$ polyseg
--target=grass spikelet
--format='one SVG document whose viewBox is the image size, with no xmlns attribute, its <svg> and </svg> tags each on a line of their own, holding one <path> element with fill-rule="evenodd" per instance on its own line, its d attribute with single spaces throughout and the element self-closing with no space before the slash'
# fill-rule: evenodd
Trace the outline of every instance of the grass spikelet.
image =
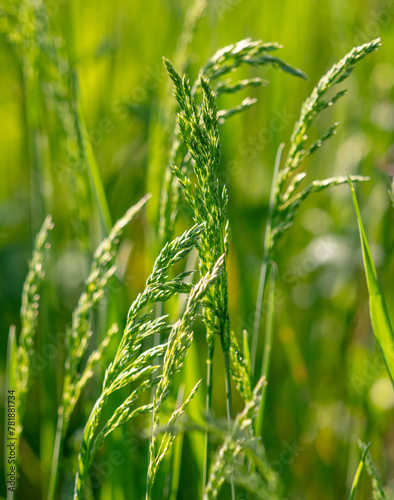
<svg viewBox="0 0 394 500">
<path fill-rule="evenodd" d="M 23 286 L 21 310 L 21 331 L 18 341 L 16 338 L 14 325 L 10 329 L 8 340 L 6 377 L 6 402 L 8 397 L 8 391 L 12 391 L 15 403 L 14 422 L 11 426 L 15 440 L 15 454 L 14 471 L 18 469 L 19 443 L 23 428 L 23 420 L 26 409 L 26 400 L 31 381 L 31 366 L 34 356 L 34 345 L 38 322 L 39 292 L 45 274 L 44 269 L 44 263 L 50 247 L 48 240 L 49 232 L 53 229 L 52 217 L 47 216 L 39 232 L 36 237 L 32 257 L 29 263 L 29 270 Z M 6 425 L 4 443 L 8 442 L 7 438 L 8 433 Z M 11 468 L 7 459 L 7 469 Z"/>
<path fill-rule="evenodd" d="M 115 268 L 112 264 L 118 240 L 124 228 L 142 209 L 149 197 L 146 196 L 128 210 L 124 216 L 116 222 L 108 237 L 104 239 L 95 252 L 93 261 L 89 275 L 86 281 L 85 289 L 80 298 L 73 314 L 72 325 L 67 333 L 66 342 L 66 348 L 65 377 L 63 393 L 63 404 L 65 416 L 69 418 L 77 400 L 76 388 L 81 389 L 81 383 L 75 385 L 79 378 L 78 367 L 86 351 L 91 333 L 92 313 L 104 295 L 108 281 L 114 273 Z M 88 369 L 83 379 L 85 383 L 89 379 L 85 376 L 92 371 Z M 99 352 L 103 350 L 104 344 L 94 356 L 96 358 Z M 110 338 L 114 332 L 112 328 L 109 333 Z"/>
<path fill-rule="evenodd" d="M 205 77 L 212 81 L 224 75 L 233 71 L 242 64 L 257 66 L 268 64 L 273 66 L 281 70 L 302 78 L 306 78 L 306 75 L 300 70 L 293 68 L 288 64 L 278 58 L 271 55 L 270 52 L 274 51 L 282 47 L 276 43 L 265 43 L 261 40 L 253 41 L 250 37 L 233 44 L 231 44 L 217 51 L 209 60 L 203 68 L 203 73 Z"/>
<path fill-rule="evenodd" d="M 212 272 L 208 272 L 193 288 L 189 296 L 188 302 L 185 311 L 180 320 L 173 326 L 169 336 L 167 347 L 163 363 L 163 373 L 156 389 L 154 400 L 152 420 L 153 424 L 152 435 L 150 446 L 150 458 L 148 470 L 147 487 L 147 500 L 150 495 L 158 468 L 162 459 L 169 449 L 173 440 L 175 437 L 175 433 L 166 433 L 161 442 L 159 451 L 156 455 L 156 444 L 157 438 L 156 433 L 160 423 L 160 419 L 159 412 L 168 395 L 171 384 L 176 373 L 182 366 L 187 353 L 193 339 L 192 324 L 198 309 L 208 289 L 218 280 L 224 265 L 224 256 L 221 256 L 213 268 Z M 184 411 L 186 407 L 194 396 L 201 381 L 194 388 L 185 402 L 170 417 L 168 424 L 173 424 L 176 420 Z"/>
<path fill-rule="evenodd" d="M 71 415 L 83 389 L 94 373 L 94 367 L 101 359 L 104 351 L 117 331 L 117 325 L 112 326 L 98 348 L 91 353 L 82 372 L 79 372 L 79 367 L 87 349 L 92 332 L 92 315 L 99 303 L 103 299 L 108 282 L 114 273 L 116 268 L 113 263 L 118 242 L 124 228 L 142 209 L 150 196 L 145 196 L 136 204 L 129 209 L 123 217 L 116 222 L 108 237 L 104 239 L 95 252 L 90 272 L 85 283 L 85 289 L 80 298 L 73 314 L 71 327 L 67 330 L 65 346 L 66 350 L 65 369 L 61 404 L 58 409 L 58 421 L 52 460 L 52 464 L 48 494 L 48 500 L 52 500 L 55 496 L 58 471 L 58 462 Z"/>
<path fill-rule="evenodd" d="M 346 56 L 333 66 L 320 80 L 310 96 L 302 105 L 299 119 L 296 123 L 292 134 L 290 148 L 284 166 L 280 169 L 281 156 L 283 145 L 279 146 L 272 182 L 270 201 L 264 244 L 264 255 L 261 270 L 253 334 L 252 357 L 252 371 L 254 371 L 263 300 L 266 294 L 267 278 L 271 272 L 271 268 L 275 255 L 275 249 L 282 236 L 292 224 L 300 204 L 312 193 L 321 191 L 329 187 L 346 183 L 346 177 L 337 177 L 314 181 L 301 191 L 300 186 L 306 176 L 305 172 L 296 172 L 304 159 L 321 147 L 325 140 L 335 134 L 338 123 L 334 124 L 324 136 L 307 148 L 306 144 L 308 139 L 307 133 L 315 117 L 322 111 L 336 102 L 346 92 L 340 91 L 330 100 L 325 99 L 326 92 L 334 85 L 343 81 L 350 75 L 356 64 L 368 54 L 377 49 L 380 44 L 380 39 L 371 42 L 352 49 Z M 356 182 L 368 179 L 360 176 L 353 176 L 350 178 Z M 271 351 L 271 344 L 266 344 L 265 350 Z M 263 414 L 263 408 L 258 420 L 262 422 Z M 266 361 L 269 367 L 269 354 Z"/>
<path fill-rule="evenodd" d="M 18 342 L 18 346 L 16 356 L 16 363 L 17 373 L 16 377 L 17 387 L 17 403 L 16 405 L 19 422 L 19 434 L 22 427 L 22 419 L 25 412 L 25 408 L 26 398 L 30 383 L 30 367 L 34 351 L 34 339 L 37 327 L 38 319 L 38 311 L 39 289 L 44 276 L 44 269 L 43 265 L 50 245 L 48 241 L 48 233 L 53 227 L 52 219 L 49 215 L 45 220 L 40 231 L 36 238 L 32 258 L 29 264 L 29 271 L 23 286 L 21 313 L 21 333 Z"/>
<path fill-rule="evenodd" d="M 174 94 L 181 109 L 178 115 L 178 123 L 181 137 L 193 160 L 193 170 L 196 177 L 196 182 L 194 186 L 194 201 L 191 206 L 194 211 L 194 221 L 199 224 L 205 223 L 200 242 L 197 248 L 199 255 L 199 263 L 201 274 L 207 273 L 223 253 L 227 259 L 226 249 L 228 238 L 228 226 L 226 217 L 227 203 L 227 196 L 225 188 L 220 192 L 217 170 L 220 159 L 220 140 L 217 126 L 218 122 L 215 98 L 208 81 L 201 77 L 201 86 L 203 93 L 203 101 L 200 112 L 192 96 L 188 82 L 185 77 L 181 78 L 177 73 L 169 61 L 165 61 L 167 70 L 174 84 Z M 231 382 L 229 369 L 230 323 L 228 310 L 227 281 L 227 271 L 224 263 L 224 269 L 217 283 L 208 291 L 207 298 L 208 307 L 204 308 L 203 314 L 206 330 L 208 351 L 207 356 L 207 382 L 208 386 L 207 405 L 207 412 L 211 408 L 212 377 L 212 363 L 216 333 L 219 333 L 225 360 L 227 403 L 228 419 L 232 418 Z M 191 197 L 190 189 L 185 189 L 185 196 L 188 201 Z M 181 185 L 186 186 L 185 180 L 181 178 Z M 178 168 L 174 173 L 180 173 Z"/>
<path fill-rule="evenodd" d="M 302 161 L 322 145 L 325 140 L 332 136 L 335 132 L 337 125 L 336 123 L 325 136 L 315 143 L 309 149 L 305 149 L 308 137 L 307 133 L 315 117 L 322 111 L 328 107 L 332 106 L 337 100 L 345 94 L 344 90 L 338 92 L 333 98 L 326 100 L 325 95 L 333 86 L 342 82 L 350 75 L 356 64 L 368 54 L 376 50 L 380 45 L 380 39 L 376 39 L 361 46 L 353 48 L 350 52 L 330 69 L 320 80 L 317 85 L 313 90 L 311 96 L 303 103 L 299 120 L 296 122 L 291 139 L 291 143 L 288 155 L 284 167 L 280 173 L 278 181 L 277 192 L 278 197 L 291 173 L 298 168 Z"/>
<path fill-rule="evenodd" d="M 231 372 L 232 376 L 237 388 L 245 403 L 249 402 L 252 396 L 251 373 L 250 360 L 243 355 L 239 346 L 234 332 L 231 330 L 230 343 Z M 246 341 L 246 351 L 248 348 L 246 332 L 244 330 L 244 350 Z"/>
<path fill-rule="evenodd" d="M 325 135 L 307 147 L 308 131 L 315 118 L 320 112 L 334 104 L 347 91 L 341 90 L 331 99 L 325 99 L 327 92 L 335 85 L 345 80 L 352 72 L 356 64 L 368 54 L 376 50 L 380 44 L 380 38 L 366 44 L 354 48 L 328 71 L 320 80 L 310 96 L 302 105 L 300 116 L 294 127 L 289 151 L 284 166 L 279 172 L 275 187 L 275 199 L 272 224 L 272 231 L 270 240 L 271 252 L 282 235 L 291 225 L 299 205 L 309 194 L 323 190 L 331 186 L 343 184 L 346 177 L 339 177 L 327 179 L 320 181 L 314 181 L 301 192 L 295 194 L 305 176 L 305 172 L 293 175 L 304 159 L 319 149 L 325 141 L 336 133 L 338 123 L 334 124 Z M 352 176 L 354 182 L 368 180 L 360 176 Z"/>
<path fill-rule="evenodd" d="M 236 93 L 248 87 L 254 87 L 266 85 L 267 81 L 260 78 L 249 78 L 234 82 L 229 78 L 220 82 L 221 77 L 234 72 L 239 66 L 246 64 L 255 66 L 270 65 L 299 77 L 306 78 L 303 72 L 292 67 L 278 58 L 272 56 L 268 53 L 281 47 L 276 43 L 265 43 L 260 40 L 254 42 L 249 38 L 224 47 L 214 54 L 200 70 L 200 76 L 194 82 L 190 89 L 190 99 L 202 95 L 206 95 L 203 89 L 203 81 L 209 81 L 213 86 L 211 91 L 214 97 L 228 93 Z M 171 149 L 170 160 L 171 169 L 167 169 L 163 186 L 160 210 L 160 224 L 159 233 L 163 243 L 172 237 L 178 211 L 180 200 L 179 184 L 172 165 L 178 165 L 181 170 L 183 166 L 188 173 L 191 169 L 188 150 L 184 151 L 182 141 L 178 140 L 175 133 Z M 247 110 L 257 100 L 246 97 L 240 104 L 230 109 L 217 111 L 217 125 L 221 125 L 230 117 Z M 178 101 L 180 96 L 177 89 L 181 89 L 182 83 L 181 78 L 168 60 L 164 59 L 164 63 L 169 74 L 174 83 L 174 94 L 181 108 L 183 104 Z M 202 105 L 194 103 L 194 107 L 202 112 Z M 176 61 L 177 65 L 184 71 L 183 67 Z"/>
<path fill-rule="evenodd" d="M 263 376 L 256 385 L 253 391 L 252 397 L 245 407 L 243 411 L 236 417 L 228 435 L 220 447 L 215 454 L 210 470 L 209 478 L 204 493 L 204 500 L 212 500 L 218 497 L 219 492 L 226 478 L 229 477 L 228 471 L 229 465 L 235 463 L 239 454 L 253 436 L 253 422 L 258 414 L 263 388 L 266 383 Z"/>
<path fill-rule="evenodd" d="M 167 274 L 169 269 L 186 256 L 196 244 L 203 227 L 197 225 L 171 242 L 165 245 L 157 258 L 150 276 L 148 277 L 144 291 L 138 295 L 130 307 L 125 328 L 114 359 L 106 369 L 101 393 L 94 406 L 85 427 L 78 460 L 78 467 L 75 482 L 74 499 L 81 498 L 89 467 L 96 453 L 106 436 L 120 425 L 139 414 L 151 411 L 154 404 L 133 407 L 139 396 L 159 383 L 160 377 L 151 378 L 159 366 L 152 364 L 156 358 L 161 357 L 167 352 L 169 343 L 165 342 L 144 350 L 142 348 L 145 339 L 167 337 L 170 333 L 189 324 L 201 299 L 197 289 L 181 281 L 189 273 L 182 273 L 169 280 Z M 181 319 L 176 328 L 168 325 L 164 316 L 149 320 L 152 310 L 143 313 L 144 308 L 151 307 L 154 303 L 164 301 L 179 293 L 191 292 L 194 298 L 185 313 L 185 324 Z M 112 393 L 137 380 L 140 386 L 118 407 L 110 421 L 99 431 L 98 427 L 101 413 Z M 171 375 L 172 371 L 179 369 L 178 364 L 186 353 L 184 348 L 190 338 L 190 329 L 180 332 L 186 336 L 182 338 L 185 345 L 177 343 L 175 351 L 181 358 L 174 359 L 168 354 L 166 360 L 173 360 L 162 374 Z M 171 344 L 175 341 L 173 333 Z M 215 268 L 215 274 L 219 269 Z M 162 387 L 167 387 L 165 383 Z"/>
</svg>

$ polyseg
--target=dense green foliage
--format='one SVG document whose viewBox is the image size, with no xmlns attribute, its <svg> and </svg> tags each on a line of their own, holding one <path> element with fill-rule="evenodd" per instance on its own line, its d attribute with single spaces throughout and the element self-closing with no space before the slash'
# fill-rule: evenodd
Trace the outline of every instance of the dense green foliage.
<svg viewBox="0 0 394 500">
<path fill-rule="evenodd" d="M 332 0 L 318 4 L 282 2 L 276 9 L 253 0 L 242 2 L 198 0 L 184 8 L 174 2 L 154 2 L 146 12 L 138 3 L 102 3 L 42 0 L 5 1 L 0 12 L 3 117 L 1 170 L 0 299 L 3 354 L 0 368 L 6 404 L 8 389 L 16 389 L 16 433 L 19 480 L 17 498 L 177 499 L 389 498 L 393 493 L 393 332 L 390 319 L 394 298 L 390 286 L 393 269 L 393 195 L 392 146 L 394 84 L 392 2 L 350 8 Z M 5 446 L 3 476 L 10 472 Z M 4 435 L 7 442 L 7 408 L 4 404 Z"/>
</svg>

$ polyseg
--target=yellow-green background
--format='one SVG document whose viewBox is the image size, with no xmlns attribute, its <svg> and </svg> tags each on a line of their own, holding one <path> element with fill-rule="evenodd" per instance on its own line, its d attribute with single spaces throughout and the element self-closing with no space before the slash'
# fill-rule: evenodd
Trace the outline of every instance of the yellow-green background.
<svg viewBox="0 0 394 500">
<path fill-rule="evenodd" d="M 337 134 L 306 164 L 309 179 L 354 172 L 370 176 L 370 181 L 357 188 L 364 221 L 389 309 L 393 312 L 393 212 L 388 198 L 389 173 L 394 174 L 394 1 L 298 1 L 218 0 L 211 2 L 192 42 L 190 75 L 194 78 L 201 64 L 220 47 L 247 37 L 284 44 L 278 56 L 308 73 L 308 82 L 272 69 L 242 69 L 240 76 L 265 76 L 271 84 L 248 92 L 259 100 L 249 111 L 228 121 L 222 129 L 222 177 L 228 185 L 232 245 L 229 263 L 231 325 L 239 336 L 244 328 L 251 331 L 262 251 L 263 232 L 276 149 L 282 141 L 287 144 L 302 103 L 323 73 L 352 47 L 381 36 L 382 47 L 360 63 L 346 84 L 349 93 L 315 122 L 312 136 L 324 133 L 334 121 L 342 122 Z M 271 464 L 281 472 L 288 499 L 346 499 L 359 460 L 357 438 L 372 442 L 371 451 L 385 483 L 394 485 L 394 396 L 373 339 L 356 222 L 347 185 L 309 198 L 278 250 L 279 284 L 273 354 L 263 438 Z M 154 211 L 161 179 L 158 173 L 168 158 L 154 150 L 159 104 L 168 99 L 168 80 L 162 64 L 162 56 L 173 58 L 188 3 L 171 1 L 53 1 L 47 3 L 51 30 L 59 36 L 59 46 L 78 75 L 82 108 L 113 221 L 149 190 L 155 194 L 147 215 L 127 229 L 119 261 L 124 267 L 111 293 L 110 304 L 117 303 L 118 320 L 123 321 L 130 302 L 142 288 L 154 258 Z M 4 32 L 0 39 L 0 293 L 1 377 L 3 383 L 8 325 L 18 323 L 21 290 L 34 237 L 47 210 L 53 213 L 55 226 L 42 299 L 37 351 L 62 336 L 77 300 L 93 248 L 102 236 L 96 218 L 82 239 L 73 222 L 68 200 L 74 194 L 67 182 L 59 178 L 55 162 L 65 163 L 59 120 L 41 96 L 40 151 L 44 153 L 44 182 L 35 183 L 29 153 L 29 136 L 26 117 L 29 98 L 23 91 L 21 62 Z M 34 380 L 30 395 L 21 452 L 21 489 L 18 498 L 40 498 L 45 492 L 61 377 L 60 362 L 52 358 Z M 117 450 L 124 459 L 104 477 L 100 499 L 144 498 L 147 441 L 132 429 L 111 437 L 97 458 L 96 472 L 110 461 L 110 453 Z M 80 433 L 100 384 L 93 382 L 72 420 L 61 474 L 70 480 Z M 185 440 L 179 498 L 196 499 L 196 468 Z M 220 417 L 225 411 L 222 360 L 218 351 L 214 385 L 214 408 Z M 356 498 L 371 498 L 369 483 L 364 477 Z M 197 329 L 201 363 L 205 354 L 202 329 Z M 178 233 L 190 223 L 186 218 L 180 217 Z M 239 96 L 220 103 L 225 107 L 240 101 Z M 289 442 L 294 452 L 285 453 Z"/>
</svg>

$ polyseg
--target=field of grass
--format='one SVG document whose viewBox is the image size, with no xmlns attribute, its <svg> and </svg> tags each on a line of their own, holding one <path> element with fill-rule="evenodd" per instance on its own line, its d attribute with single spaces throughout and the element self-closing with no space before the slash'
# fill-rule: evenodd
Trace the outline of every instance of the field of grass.
<svg viewBox="0 0 394 500">
<path fill-rule="evenodd" d="M 50 0 L 5 0 L 0 9 L 0 176 L 0 422 L 5 445 L 10 440 L 9 427 L 17 428 L 18 489 L 14 499 L 80 499 L 212 499 L 394 499 L 394 447 L 393 334 L 388 317 L 394 318 L 394 232 L 394 1 L 329 0 L 268 3 L 255 0 L 222 0 L 186 2 L 154 0 L 150 2 Z M 356 46 L 365 46 L 335 69 L 349 76 L 335 88 L 319 79 Z M 2 478 L 0 497 L 10 499 L 10 448 L 5 446 L 0 461 Z M 311 194 L 302 191 L 313 182 L 330 178 L 339 186 L 313 185 Z M 306 172 L 290 193 L 292 175 Z M 210 66 L 205 63 L 222 47 L 228 47 Z M 15 389 L 17 422 L 9 411 Z M 283 48 L 250 42 L 246 40 L 280 43 Z M 351 190 L 348 176 L 352 177 L 360 211 Z M 184 72 L 194 86 L 191 90 L 181 79 Z M 162 461 L 159 449 L 170 446 Z"/>
</svg>

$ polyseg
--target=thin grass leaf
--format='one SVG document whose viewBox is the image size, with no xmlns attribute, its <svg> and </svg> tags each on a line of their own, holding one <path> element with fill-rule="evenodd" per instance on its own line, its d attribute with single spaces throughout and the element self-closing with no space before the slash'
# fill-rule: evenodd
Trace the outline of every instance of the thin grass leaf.
<svg viewBox="0 0 394 500">
<path fill-rule="evenodd" d="M 355 495 L 356 491 L 363 468 L 364 467 L 366 458 L 370 444 L 368 444 L 365 448 L 362 456 L 357 470 L 354 478 L 351 490 L 349 497 L 349 500 L 354 500 Z"/>
<path fill-rule="evenodd" d="M 273 176 L 271 182 L 271 187 L 268 214 L 265 231 L 264 240 L 264 252 L 260 272 L 258 289 L 254 319 L 251 352 L 251 367 L 252 375 L 254 375 L 255 369 L 260 325 L 263 308 L 263 303 L 267 281 L 267 268 L 270 257 L 270 249 L 272 245 L 272 228 L 274 212 L 276 200 L 276 188 L 278 180 L 280 165 L 284 145 L 282 142 L 278 148 L 275 161 Z"/>
<path fill-rule="evenodd" d="M 355 192 L 352 181 L 349 176 L 348 180 L 351 191 L 353 203 L 358 222 L 360 236 L 365 270 L 369 296 L 370 314 L 373 330 L 384 359 L 389 376 L 394 387 L 394 334 L 384 297 L 379 284 L 376 271 L 368 243 L 363 224 Z"/>
<path fill-rule="evenodd" d="M 94 196 L 99 213 L 103 235 L 108 235 L 112 226 L 111 217 L 103 184 L 98 165 L 90 141 L 83 139 L 89 136 L 88 135 L 84 117 L 81 106 L 80 101 L 78 84 L 76 75 L 74 71 L 73 76 L 74 100 L 74 113 L 77 138 L 79 148 L 85 159 Z"/>
<path fill-rule="evenodd" d="M 364 460 L 366 468 L 372 484 L 372 498 L 375 500 L 385 500 L 386 498 L 385 492 L 384 492 L 380 476 L 372 460 L 371 455 L 369 451 L 369 444 L 367 445 L 360 440 L 359 439 L 358 444 L 360 449 L 365 456 Z"/>
</svg>

